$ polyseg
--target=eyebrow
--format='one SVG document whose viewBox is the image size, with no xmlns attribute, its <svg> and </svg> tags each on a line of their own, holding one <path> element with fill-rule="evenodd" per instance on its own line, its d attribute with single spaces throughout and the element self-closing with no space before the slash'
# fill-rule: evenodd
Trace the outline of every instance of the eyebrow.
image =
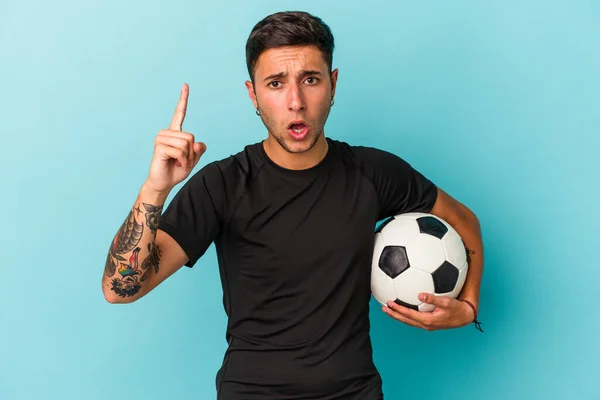
<svg viewBox="0 0 600 400">
<path fill-rule="evenodd" d="M 313 75 L 322 75 L 321 72 L 314 70 L 303 70 L 299 71 L 298 76 Z M 281 72 L 279 73 L 273 74 L 265 78 L 264 81 L 271 80 L 269 79 L 281 78 L 287 75 L 287 73 L 285 72 Z"/>
</svg>

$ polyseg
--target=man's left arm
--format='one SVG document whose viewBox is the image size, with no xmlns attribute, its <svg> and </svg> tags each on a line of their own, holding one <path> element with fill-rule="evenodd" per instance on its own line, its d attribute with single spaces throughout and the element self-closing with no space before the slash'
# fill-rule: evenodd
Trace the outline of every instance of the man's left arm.
<svg viewBox="0 0 600 400">
<path fill-rule="evenodd" d="M 462 290 L 457 299 L 468 300 L 473 303 L 477 310 L 479 308 L 480 286 L 483 270 L 483 247 L 481 230 L 479 221 L 476 215 L 467 207 L 453 198 L 445 192 L 438 188 L 438 197 L 430 213 L 439 217 L 447 222 L 455 229 L 462 239 L 466 249 L 468 264 L 468 273 Z"/>
<path fill-rule="evenodd" d="M 410 325 L 428 330 L 449 329 L 468 325 L 473 321 L 475 316 L 471 306 L 460 300 L 465 300 L 473 304 L 476 310 L 479 310 L 480 283 L 482 278 L 484 258 L 481 230 L 478 218 L 470 209 L 446 193 L 442 189 L 438 188 L 437 200 L 429 213 L 439 217 L 452 226 L 462 238 L 467 253 L 468 267 L 467 276 L 462 290 L 457 299 L 434 295 L 430 293 L 423 294 L 424 298 L 420 297 L 423 302 L 436 305 L 436 309 L 432 312 L 420 312 L 399 305 L 393 302 L 389 302 L 387 307 L 383 307 L 384 311 L 394 318 Z"/>
</svg>

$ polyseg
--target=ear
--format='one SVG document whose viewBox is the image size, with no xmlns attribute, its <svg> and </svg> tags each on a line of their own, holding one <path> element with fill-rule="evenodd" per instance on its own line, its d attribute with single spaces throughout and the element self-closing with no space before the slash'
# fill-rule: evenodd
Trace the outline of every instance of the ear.
<svg viewBox="0 0 600 400">
<path fill-rule="evenodd" d="M 253 85 L 251 81 L 245 81 L 245 84 L 248 91 L 248 94 L 254 105 L 255 110 L 257 107 L 258 109 L 258 105 L 254 89 Z"/>
<path fill-rule="evenodd" d="M 335 92 L 337 83 L 338 75 L 338 70 L 337 68 L 333 71 L 332 72 L 331 76 L 332 94 L 332 98 L 335 97 Z"/>
</svg>

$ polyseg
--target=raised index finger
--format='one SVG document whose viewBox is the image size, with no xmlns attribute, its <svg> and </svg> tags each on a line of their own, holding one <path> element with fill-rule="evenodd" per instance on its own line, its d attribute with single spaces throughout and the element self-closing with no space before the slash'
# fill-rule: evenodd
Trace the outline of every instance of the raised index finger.
<svg viewBox="0 0 600 400">
<path fill-rule="evenodd" d="M 189 86 L 185 83 L 184 83 L 180 94 L 180 98 L 173 116 L 169 129 L 172 130 L 181 131 L 186 112 L 189 93 Z"/>
</svg>

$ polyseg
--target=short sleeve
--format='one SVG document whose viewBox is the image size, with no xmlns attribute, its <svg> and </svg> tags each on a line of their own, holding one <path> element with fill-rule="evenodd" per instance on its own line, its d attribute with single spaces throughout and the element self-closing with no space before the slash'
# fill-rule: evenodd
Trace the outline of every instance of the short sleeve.
<svg viewBox="0 0 600 400">
<path fill-rule="evenodd" d="M 402 158 L 389 152 L 374 148 L 357 146 L 355 150 L 360 160 L 362 171 L 372 183 L 377 193 L 379 204 L 379 220 L 398 214 L 412 212 L 421 212 L 428 213 L 433 207 L 437 198 L 437 186 Z"/>
<path fill-rule="evenodd" d="M 190 260 L 185 265 L 191 268 L 195 264 L 221 232 L 223 219 L 221 211 L 224 191 L 221 172 L 215 164 L 207 164 L 187 181 L 176 194 L 163 212 L 159 221 L 158 229 L 162 230 L 171 236 L 182 248 Z"/>
</svg>

